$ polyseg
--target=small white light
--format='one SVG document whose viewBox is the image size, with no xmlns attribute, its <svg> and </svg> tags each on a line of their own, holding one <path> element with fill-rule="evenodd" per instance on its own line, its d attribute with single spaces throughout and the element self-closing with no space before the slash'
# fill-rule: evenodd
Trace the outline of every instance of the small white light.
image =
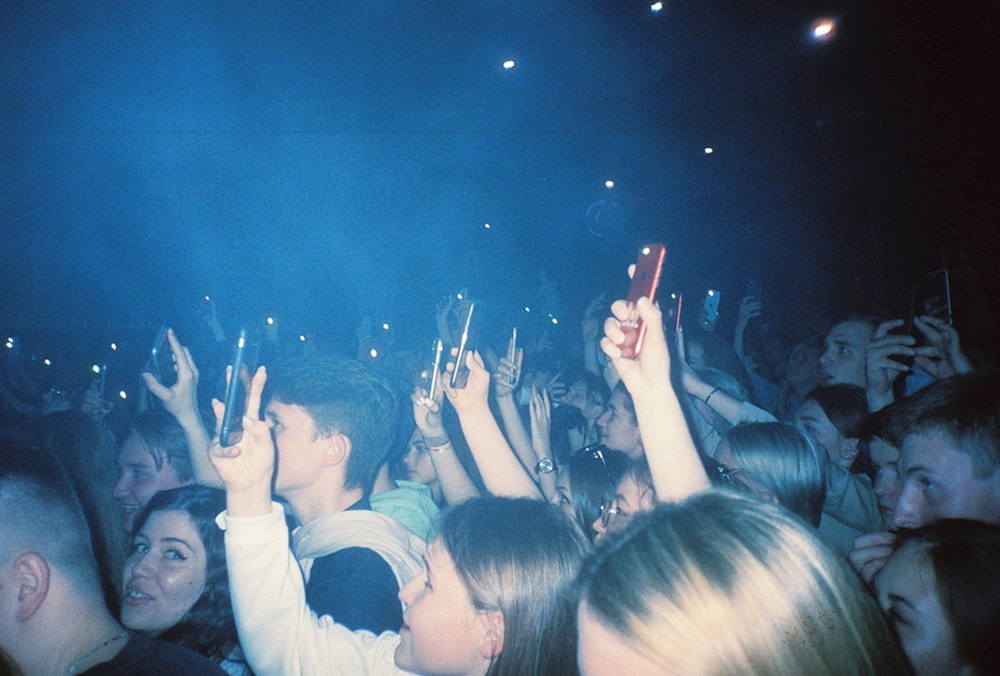
<svg viewBox="0 0 1000 676">
<path fill-rule="evenodd" d="M 489 229 L 491 228 L 491 224 L 489 223 L 485 223 L 484 226 L 485 229 Z"/>
<path fill-rule="evenodd" d="M 43 364 L 47 366 L 51 366 L 52 363 L 50 359 L 47 358 L 43 360 Z"/>
<path fill-rule="evenodd" d="M 530 313 L 531 311 L 530 307 L 526 306 L 525 305 L 524 310 L 526 313 Z"/>
<path fill-rule="evenodd" d="M 554 317 L 551 317 L 551 320 L 552 324 L 557 325 L 558 323 L 558 319 Z"/>
<path fill-rule="evenodd" d="M 369 353 L 372 358 L 377 358 L 378 356 L 378 351 L 374 348 L 372 348 Z"/>
<path fill-rule="evenodd" d="M 5 344 L 5 347 L 9 349 L 13 349 L 14 343 L 14 339 L 12 338 L 8 338 Z"/>
<path fill-rule="evenodd" d="M 305 342 L 306 340 L 306 336 L 301 334 L 299 335 L 299 339 L 301 342 Z"/>
<path fill-rule="evenodd" d="M 507 60 L 503 62 L 503 68 L 507 70 L 514 68 L 516 64 L 514 60 Z"/>
<path fill-rule="evenodd" d="M 812 26 L 811 31 L 813 38 L 818 41 L 825 41 L 830 39 L 833 35 L 836 25 L 832 19 L 827 18 L 823 18 L 815 21 Z"/>
<path fill-rule="evenodd" d="M 606 180 L 604 184 L 607 189 L 612 189 L 616 186 L 613 180 Z"/>
<path fill-rule="evenodd" d="M 383 322 L 382 327 L 384 330 L 388 330 L 390 329 L 390 325 L 388 323 L 384 323 Z"/>
<path fill-rule="evenodd" d="M 122 389 L 119 393 L 119 397 L 124 400 L 127 399 L 127 395 L 125 391 L 123 390 Z"/>
<path fill-rule="evenodd" d="M 94 374 L 99 374 L 101 371 L 100 365 L 94 364 L 91 368 L 92 372 L 96 373 Z"/>
<path fill-rule="evenodd" d="M 650 4 L 650 10 L 655 13 L 659 13 L 663 8 L 663 2 L 658 1 Z"/>
<path fill-rule="evenodd" d="M 456 297 L 458 300 L 462 300 L 463 298 L 463 294 L 457 292 Z"/>
<path fill-rule="evenodd" d="M 110 348 L 112 351 L 116 351 L 117 349 L 117 344 L 113 342 L 110 344 Z"/>
<path fill-rule="evenodd" d="M 275 323 L 275 319 L 272 317 L 267 317 L 266 319 L 266 323 L 269 325 L 273 325 Z"/>
<path fill-rule="evenodd" d="M 711 147 L 705 147 L 704 149 L 704 153 L 707 154 L 712 154 L 714 153 L 714 149 Z"/>
<path fill-rule="evenodd" d="M 708 296 L 715 296 L 715 290 L 711 290 L 710 288 L 707 293 Z"/>
<path fill-rule="evenodd" d="M 650 248 L 648 247 L 643 247 L 641 251 L 641 255 L 649 255 L 650 253 Z"/>
</svg>

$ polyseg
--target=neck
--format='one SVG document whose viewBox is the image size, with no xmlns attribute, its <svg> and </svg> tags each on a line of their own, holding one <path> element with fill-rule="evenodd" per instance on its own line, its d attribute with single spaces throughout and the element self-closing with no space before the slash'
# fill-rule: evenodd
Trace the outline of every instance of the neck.
<svg viewBox="0 0 1000 676">
<path fill-rule="evenodd" d="M 360 489 L 346 489 L 341 486 L 335 491 L 328 486 L 323 490 L 316 490 L 317 486 L 306 493 L 283 495 L 290 507 L 292 514 L 299 524 L 304 525 L 320 517 L 343 511 L 364 497 L 364 492 Z"/>
<path fill-rule="evenodd" d="M 125 638 L 113 642 L 98 650 L 108 640 L 120 635 L 125 630 L 103 607 L 96 618 L 93 613 L 60 613 L 58 618 L 53 618 L 53 632 L 40 632 L 40 635 L 27 638 L 11 651 L 11 655 L 25 674 L 66 674 L 75 663 L 75 673 L 81 673 L 97 665 L 110 660 L 122 650 L 127 642 Z M 67 622 L 67 618 L 86 618 L 87 621 Z"/>
<path fill-rule="evenodd" d="M 371 495 L 375 495 L 381 493 L 396 489 L 397 487 L 394 481 L 390 478 L 388 464 L 383 464 L 380 468 L 376 476 L 371 493 Z"/>
</svg>

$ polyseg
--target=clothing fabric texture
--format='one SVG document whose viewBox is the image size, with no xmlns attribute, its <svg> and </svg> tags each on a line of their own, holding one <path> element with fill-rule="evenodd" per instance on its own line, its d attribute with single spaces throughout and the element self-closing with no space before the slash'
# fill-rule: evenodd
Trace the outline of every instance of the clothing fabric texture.
<svg viewBox="0 0 1000 676">
<path fill-rule="evenodd" d="M 409 530 L 424 541 L 428 541 L 436 518 L 440 511 L 432 496 L 430 488 L 422 483 L 405 480 L 395 480 L 397 488 L 370 496 L 369 500 L 373 511 L 386 515 L 402 524 Z"/>
<path fill-rule="evenodd" d="M 226 672 L 206 658 L 179 645 L 155 640 L 139 634 L 131 634 L 124 648 L 111 660 L 97 665 L 81 673 L 87 676 L 133 676 L 140 673 L 146 676 L 176 676 L 180 674 L 190 674 L 226 676 Z"/>
</svg>

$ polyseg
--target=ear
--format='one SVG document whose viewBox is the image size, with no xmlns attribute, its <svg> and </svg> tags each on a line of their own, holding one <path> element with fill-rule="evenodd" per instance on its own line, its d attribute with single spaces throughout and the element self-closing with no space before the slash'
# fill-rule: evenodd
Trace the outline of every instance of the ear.
<svg viewBox="0 0 1000 676">
<path fill-rule="evenodd" d="M 17 591 L 17 609 L 16 616 L 19 621 L 25 621 L 29 619 L 35 614 L 47 597 L 50 581 L 50 570 L 45 558 L 33 552 L 27 552 L 17 556 L 12 565 L 15 587 Z"/>
<path fill-rule="evenodd" d="M 334 432 L 325 438 L 326 444 L 323 457 L 325 467 L 330 467 L 345 463 L 349 455 L 351 448 L 351 440 L 340 432 Z"/>
<path fill-rule="evenodd" d="M 493 610 L 491 611 L 480 611 L 477 620 L 480 624 L 480 651 L 483 659 L 493 659 L 502 652 L 504 643 L 505 624 L 502 611 Z"/>
</svg>

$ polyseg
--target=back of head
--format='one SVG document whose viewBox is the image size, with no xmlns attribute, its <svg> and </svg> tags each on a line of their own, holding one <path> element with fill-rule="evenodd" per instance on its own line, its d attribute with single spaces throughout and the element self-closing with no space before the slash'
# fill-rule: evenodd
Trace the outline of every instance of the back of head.
<svg viewBox="0 0 1000 676">
<path fill-rule="evenodd" d="M 138 533 L 152 514 L 167 511 L 183 511 L 189 516 L 200 538 L 206 552 L 206 576 L 204 589 L 200 597 L 178 623 L 159 636 L 161 640 L 179 644 L 218 662 L 226 658 L 238 641 L 230 598 L 223 532 L 215 522 L 216 515 L 225 510 L 225 494 L 223 490 L 195 484 L 158 492 L 152 497 L 136 518 L 134 532 Z"/>
<path fill-rule="evenodd" d="M 268 383 L 269 396 L 282 403 L 301 407 L 307 411 L 321 436 L 339 432 L 351 441 L 351 450 L 346 469 L 345 487 L 369 490 L 379 467 L 384 461 L 397 433 L 397 421 L 400 414 L 400 401 L 395 390 L 387 380 L 356 360 L 332 356 L 302 356 L 283 362 Z"/>
<path fill-rule="evenodd" d="M 736 426 L 727 432 L 726 439 L 738 467 L 758 483 L 774 494 L 779 504 L 788 509 L 813 526 L 818 526 L 826 493 L 825 467 L 813 442 L 795 427 L 784 423 L 751 423 Z"/>
<path fill-rule="evenodd" d="M 504 639 L 502 651 L 492 664 L 488 674 L 554 674 L 573 673 L 575 669 L 575 640 L 572 583 L 589 544 L 580 530 L 559 508 L 537 500 L 484 497 L 470 500 L 453 507 L 444 514 L 440 530 L 441 538 L 478 609 L 501 610 L 504 620 Z"/>
<path fill-rule="evenodd" d="M 938 380 L 901 402 L 902 414 L 907 421 L 908 435 L 942 433 L 953 439 L 960 450 L 971 456 L 976 474 L 981 477 L 988 476 L 1000 468 L 1000 373 L 972 372 Z"/>
<path fill-rule="evenodd" d="M 868 402 L 865 390 L 859 386 L 845 383 L 820 386 L 809 392 L 805 399 L 815 401 L 823 411 L 832 424 L 843 437 L 850 438 L 860 438 L 862 424 L 868 413 Z"/>
<path fill-rule="evenodd" d="M 75 491 L 60 464 L 48 453 L 36 448 L 19 448 L 5 446 L 0 450 L 0 565 L 7 566 L 22 553 L 33 552 L 41 556 L 69 582 L 78 597 L 104 606 L 89 530 Z"/>
<path fill-rule="evenodd" d="M 618 636 L 622 642 L 668 673 L 784 673 L 793 674 L 904 673 L 905 669 L 886 624 L 858 579 L 806 526 L 782 508 L 733 493 L 712 490 L 676 504 L 664 505 L 636 520 L 626 530 L 594 554 L 581 572 L 578 591 L 587 613 Z"/>
<path fill-rule="evenodd" d="M 158 469 L 166 463 L 170 464 L 181 482 L 191 482 L 194 477 L 189 446 L 185 432 L 172 414 L 154 411 L 139 413 L 132 421 L 132 430 L 140 435 L 148 448 Z"/>
</svg>

